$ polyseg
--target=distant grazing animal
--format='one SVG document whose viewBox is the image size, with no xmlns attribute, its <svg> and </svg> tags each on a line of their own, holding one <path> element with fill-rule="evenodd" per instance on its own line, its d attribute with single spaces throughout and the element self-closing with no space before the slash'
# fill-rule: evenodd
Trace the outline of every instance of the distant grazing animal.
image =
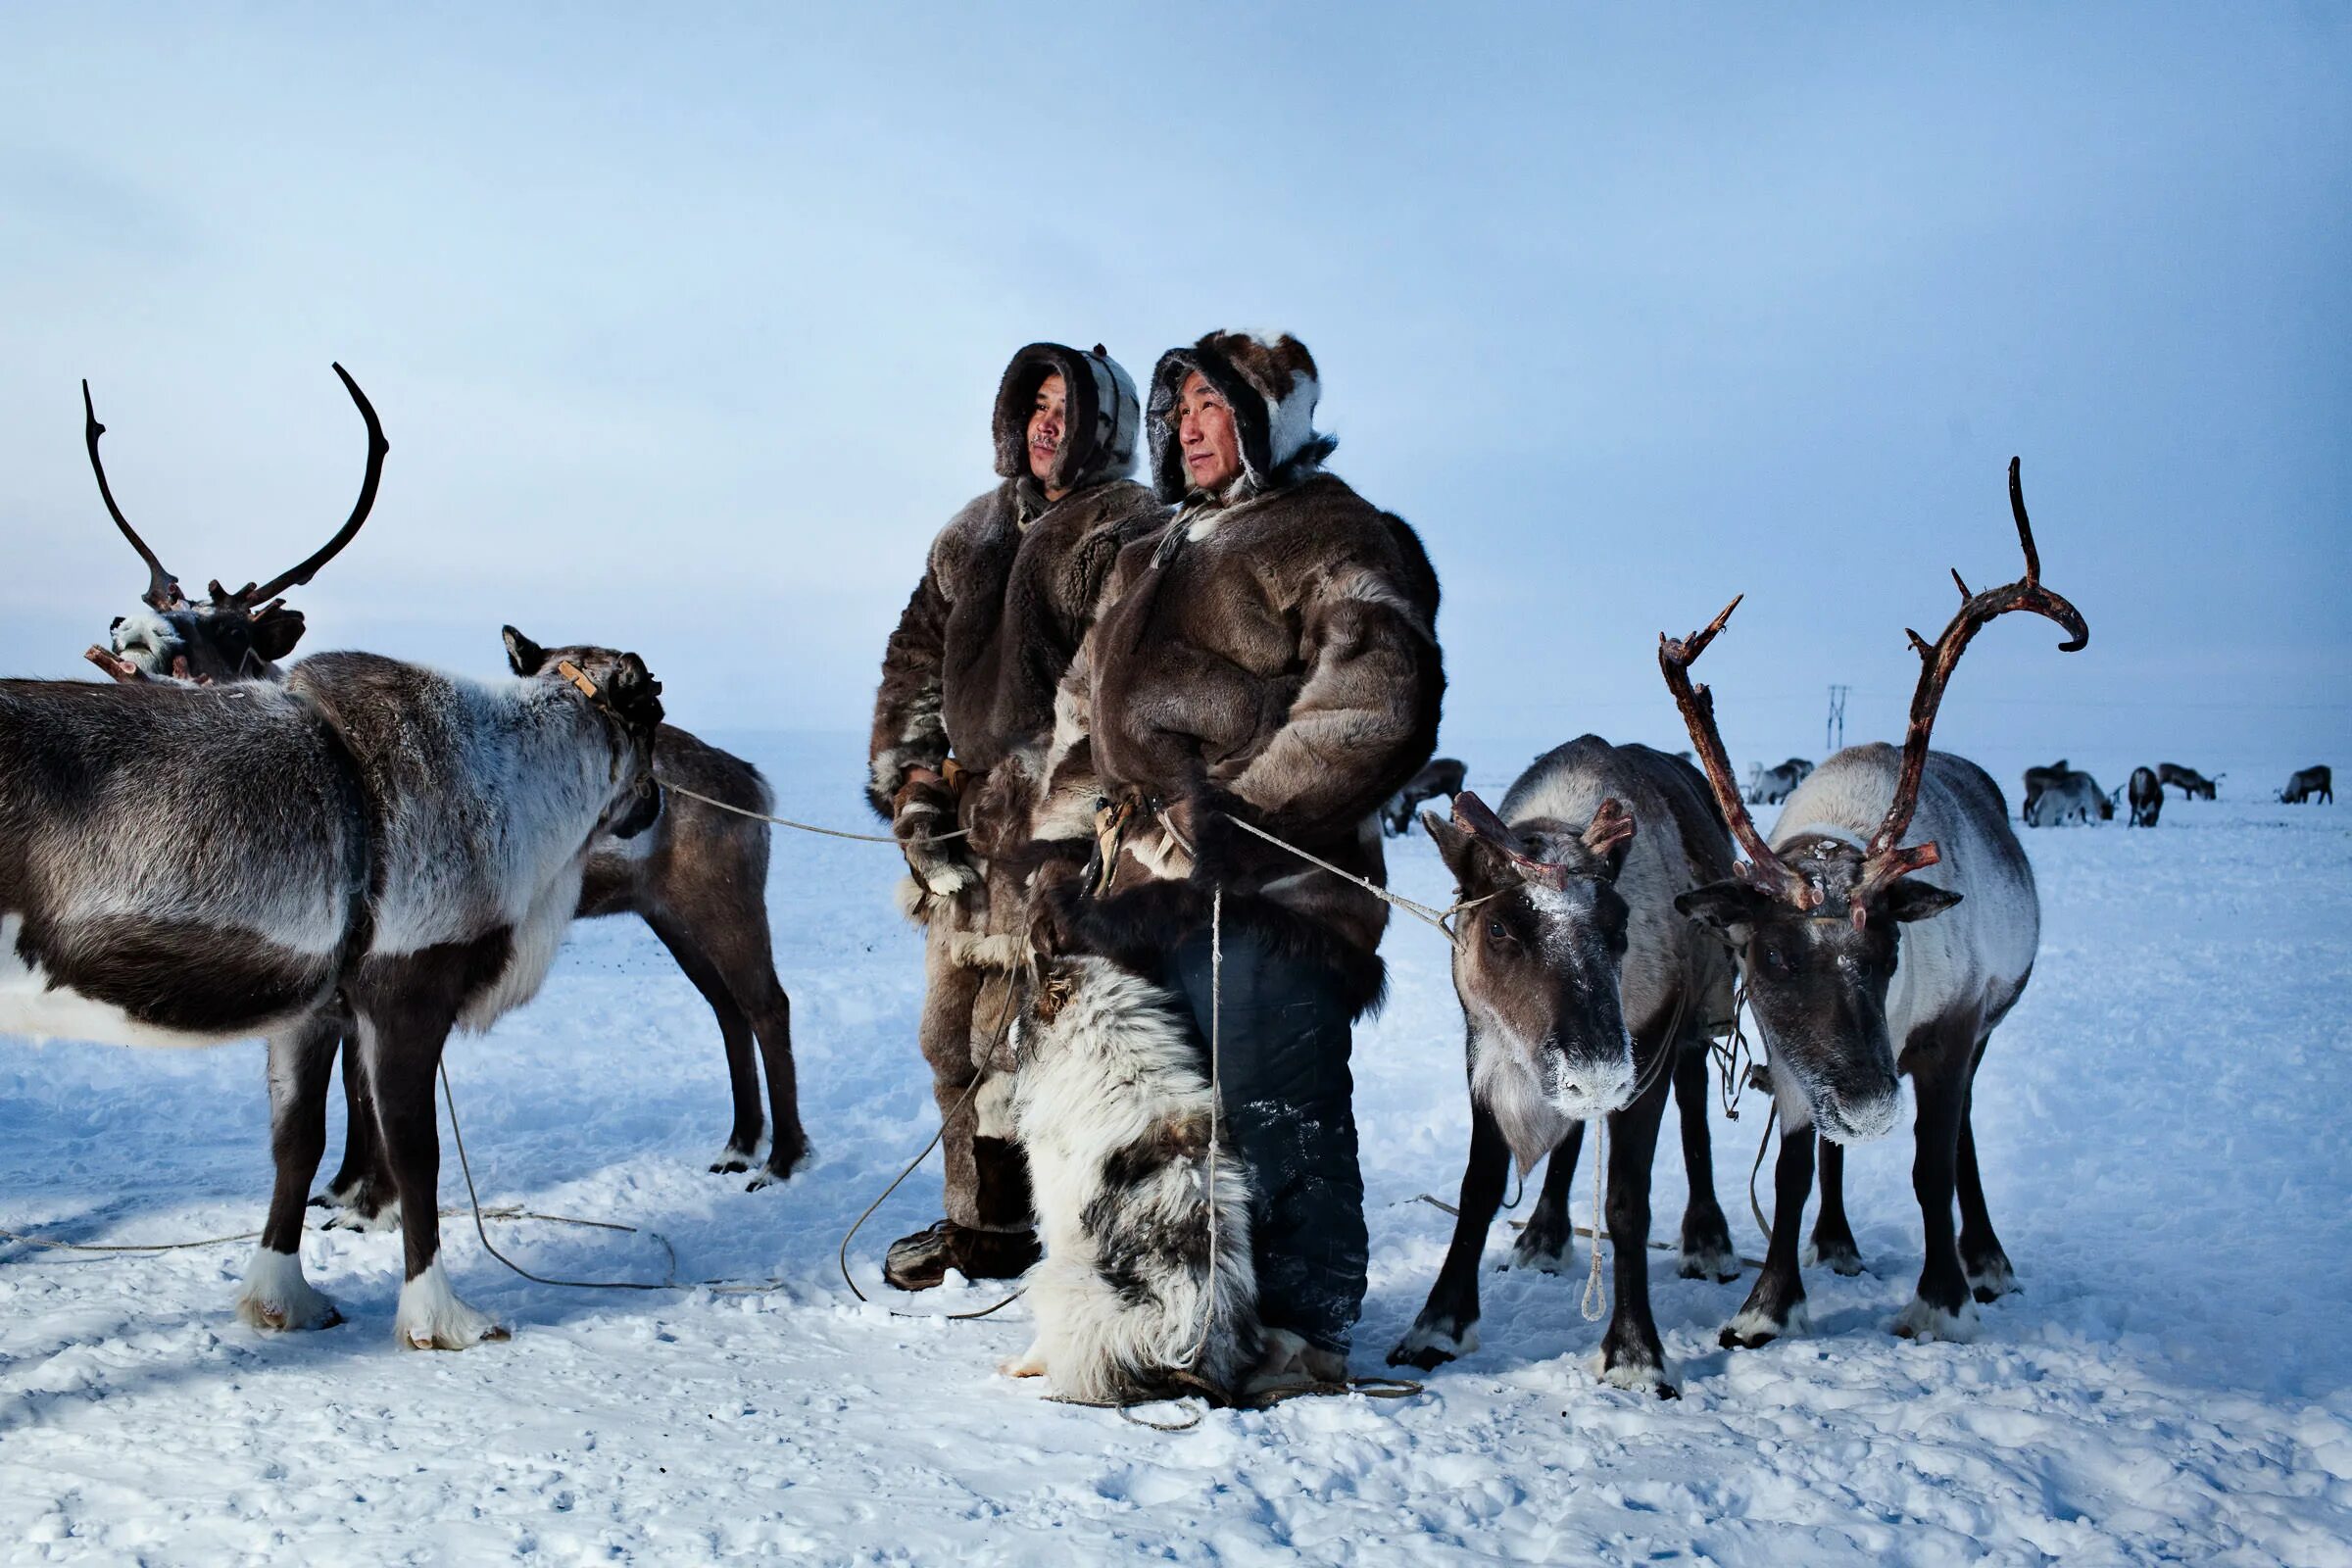
<svg viewBox="0 0 2352 1568">
<path fill-rule="evenodd" d="M 2034 788 L 2033 774 L 2041 770 L 2029 770 L 2029 793 L 2021 814 L 2029 826 L 2045 827 L 2113 819 L 2114 802 L 2097 784 L 2095 778 L 2085 771 L 2067 769 L 2043 781 L 2040 788 Z"/>
<path fill-rule="evenodd" d="M 654 829 L 633 839 L 600 839 L 588 861 L 576 913 L 581 918 L 619 913 L 640 914 L 713 1010 L 724 1041 L 734 1111 L 731 1132 L 711 1170 L 741 1173 L 759 1158 L 763 1129 L 759 1078 L 765 1067 L 771 1136 L 754 1190 L 788 1177 L 808 1150 L 798 1109 L 789 1000 L 773 968 L 765 897 L 769 849 L 769 827 L 739 811 L 773 812 L 768 786 L 753 765 L 664 723 L 653 754 L 656 779 L 739 808 L 735 812 L 670 792 Z M 374 474 L 350 521 L 321 550 L 268 584 L 229 592 L 213 581 L 208 602 L 192 603 L 117 508 L 96 455 L 97 424 L 84 388 L 90 457 L 109 514 L 151 571 L 143 610 L 114 619 L 111 655 L 93 648 L 86 657 L 122 681 L 171 677 L 202 684 L 286 678 L 278 663 L 305 633 L 305 616 L 276 596 L 306 583 L 355 536 L 372 501 Z M 343 1079 L 349 1114 L 345 1159 L 320 1199 L 362 1228 L 390 1221 L 391 1178 L 374 1154 L 364 1078 L 346 1051 Z M 508 657 L 516 676 L 538 675 L 576 651 L 543 648 L 508 629 Z M 336 369 L 377 432 L 357 385 Z"/>
<path fill-rule="evenodd" d="M 1674 909 L 1677 896 L 1731 873 L 1732 844 L 1695 769 L 1659 752 L 1587 735 L 1539 758 L 1505 794 L 1499 818 L 1471 793 L 1456 796 L 1452 821 L 1423 816 L 1466 902 L 1451 969 L 1464 1015 L 1473 1130 L 1452 1243 L 1425 1307 L 1388 1361 L 1429 1368 L 1477 1348 L 1480 1255 L 1512 1161 L 1523 1173 L 1550 1154 L 1542 1194 L 1513 1253 L 1516 1262 L 1554 1271 L 1569 1252 L 1568 1190 L 1587 1119 L 1608 1115 L 1607 1221 L 1615 1263 L 1615 1313 L 1602 1341 L 1602 1378 L 1618 1386 L 1673 1394 L 1648 1296 L 1647 1253 L 1652 1156 L 1670 1086 L 1679 1102 L 1690 1198 L 1682 1225 L 1682 1274 L 1735 1279 L 1739 1265 L 1714 1193 L 1708 1133 L 1707 1037 L 1731 1022 L 1734 965 L 1725 945 Z"/>
<path fill-rule="evenodd" d="M 1465 775 L 1465 765 L 1457 760 L 1441 758 L 1432 760 L 1383 806 L 1381 814 L 1384 830 L 1388 836 L 1398 836 L 1410 830 L 1415 808 L 1422 803 L 1439 796 L 1450 798 L 1461 790 Z"/>
<path fill-rule="evenodd" d="M 2029 766 L 2024 775 L 2025 804 L 2029 810 L 2034 797 L 2072 772 L 2068 760 L 2062 759 L 2055 762 L 2044 766 Z"/>
<path fill-rule="evenodd" d="M 1750 804 L 1781 804 L 1814 769 L 1814 763 L 1806 760 L 1791 758 L 1768 771 L 1759 764 L 1752 764 L 1746 800 Z"/>
<path fill-rule="evenodd" d="M 2332 804 L 2331 770 L 2328 766 L 2319 765 L 2297 771 L 2291 777 L 2288 786 L 2279 795 L 2280 802 L 2287 804 L 2301 804 L 2314 800 Z"/>
<path fill-rule="evenodd" d="M 1764 1268 L 1744 1306 L 1720 1335 L 1725 1347 L 1758 1347 L 1802 1321 L 1799 1235 L 1821 1132 L 1822 1211 L 1812 1237 L 1818 1256 L 1842 1273 L 1861 1267 L 1842 1199 L 1842 1144 L 1886 1134 L 1901 1111 L 1898 1073 L 1912 1077 L 1916 1102 L 1913 1182 L 1925 1225 L 1925 1263 L 1913 1298 L 1893 1325 L 1906 1338 L 1966 1338 L 1976 1326 L 1975 1304 L 2012 1289 L 2012 1271 L 1985 1210 L 1973 1129 L 1973 1081 L 1991 1033 L 2021 997 L 2037 956 L 2039 911 L 2034 877 L 1996 784 L 1974 762 L 1929 749 L 1935 717 L 1951 673 L 1975 631 L 2000 614 L 2022 611 L 2048 616 L 2070 632 L 2066 652 L 2085 646 L 2088 628 L 2072 604 L 2044 588 L 2014 460 L 2009 494 L 2028 570 L 2019 582 L 1964 597 L 1959 612 L 1934 645 L 1912 634 L 1923 661 L 1902 751 L 1880 743 L 1852 748 L 1830 758 L 1784 808 L 1769 845 L 1744 813 L 1715 722 L 1710 692 L 1690 685 L 1689 666 L 1722 628 L 1733 606 L 1688 641 L 1662 641 L 1661 662 L 1732 830 L 1748 857 L 1733 877 L 1682 896 L 1677 906 L 1722 931 L 1737 945 L 1782 1125 L 1772 1235 Z M 1951 1218 L 1956 1181 L 1962 1221 L 1956 1241 Z"/>
<path fill-rule="evenodd" d="M 1001 1369 L 1011 1376 L 1047 1376 L 1059 1396 L 1121 1403 L 1194 1392 L 1229 1400 L 1259 1354 L 1260 1345 L 1246 1166 L 1213 1121 L 1213 1094 L 1187 1030 L 1167 1012 L 1161 993 L 1103 959 L 1075 956 L 1054 959 L 1015 987 L 1013 1017 L 994 1065 L 1011 1075 L 1011 1115 L 1028 1163 L 1045 1253 L 1022 1284 L 1036 1327 L 1033 1344 Z"/>
<path fill-rule="evenodd" d="M 2227 773 L 2218 773 L 2210 781 L 2191 768 L 2165 761 L 2156 770 L 2163 787 L 2179 787 L 2183 793 L 2183 798 L 2211 801 L 2217 799 L 2217 785 Z"/>
<path fill-rule="evenodd" d="M 2132 773 L 2128 787 L 2131 810 L 2130 825 L 2151 827 L 2157 824 L 2165 797 L 2158 773 L 2141 765 Z"/>
</svg>

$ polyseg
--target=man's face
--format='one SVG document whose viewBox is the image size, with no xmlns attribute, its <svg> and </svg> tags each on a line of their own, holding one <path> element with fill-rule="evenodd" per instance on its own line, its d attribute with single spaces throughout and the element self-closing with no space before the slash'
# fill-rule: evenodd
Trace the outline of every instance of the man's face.
<svg viewBox="0 0 2352 1568">
<path fill-rule="evenodd" d="M 1189 482 L 1197 490 L 1216 490 L 1231 482 L 1242 470 L 1238 432 L 1232 409 L 1198 370 L 1188 373 L 1180 388 L 1177 411 L 1179 441 Z"/>
<path fill-rule="evenodd" d="M 1066 388 L 1063 376 L 1056 372 L 1047 375 L 1039 386 L 1027 425 L 1028 462 L 1031 475 L 1042 482 L 1050 479 L 1064 437 L 1066 421 Z"/>
</svg>

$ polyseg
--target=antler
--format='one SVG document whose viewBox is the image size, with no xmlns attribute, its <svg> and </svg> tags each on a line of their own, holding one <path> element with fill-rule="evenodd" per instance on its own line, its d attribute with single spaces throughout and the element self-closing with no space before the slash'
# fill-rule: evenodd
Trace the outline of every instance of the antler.
<svg viewBox="0 0 2352 1568">
<path fill-rule="evenodd" d="M 366 520 L 374 502 L 388 446 L 374 409 L 351 375 L 337 363 L 331 367 L 342 381 L 365 420 L 368 439 L 368 451 L 362 490 L 347 521 L 328 543 L 295 567 L 262 585 L 249 585 L 228 598 L 247 607 L 252 613 L 266 612 L 267 606 L 258 611 L 251 608 L 274 598 L 287 588 L 307 584 L 320 567 L 346 547 Z"/>
<path fill-rule="evenodd" d="M 1811 909 L 1821 899 L 1813 885 L 1780 860 L 1753 822 L 1739 788 L 1714 716 L 1711 688 L 1692 685 L 1689 668 L 1724 627 L 1743 596 L 1737 596 L 1707 626 L 1684 640 L 1660 636 L 1659 664 L 1680 710 L 1718 805 L 1730 828 L 1748 858 L 1739 870 L 1753 887 L 1784 898 L 1800 909 Z"/>
<path fill-rule="evenodd" d="M 81 381 L 85 407 L 85 442 L 102 499 L 114 522 L 150 570 L 150 585 L 141 600 L 160 612 L 186 606 L 187 602 L 174 575 L 169 572 L 129 523 L 114 500 L 99 453 L 99 441 L 106 428 L 96 419 L 87 379 Z"/>
<path fill-rule="evenodd" d="M 1935 719 L 1948 680 L 1967 645 L 1981 627 L 2003 613 L 2029 611 L 2054 620 L 2073 635 L 2059 650 L 2073 653 L 2087 645 L 2088 629 L 2082 615 L 2068 600 L 2040 586 L 2038 555 L 2023 497 L 2019 459 L 2012 457 L 2008 477 L 2011 506 L 2027 566 L 2023 579 L 1974 595 L 1955 569 L 1952 574 L 1964 602 L 1939 638 L 1931 646 L 1914 630 L 1906 630 L 1911 644 L 1922 656 L 1923 666 L 1912 702 L 1900 771 L 1890 808 L 1867 847 L 1865 889 L 1880 887 L 1906 873 L 1937 862 L 1938 852 L 1933 843 L 1895 850 L 1915 811 Z"/>
<path fill-rule="evenodd" d="M 1485 842 L 1508 859 L 1528 881 L 1555 889 L 1564 888 L 1573 874 L 1568 867 L 1530 857 L 1517 847 L 1517 842 L 1510 828 L 1474 793 L 1466 790 L 1455 796 L 1452 815 L 1455 826 Z"/>
<path fill-rule="evenodd" d="M 1637 829 L 1636 821 L 1620 801 L 1610 796 L 1601 802 L 1582 836 L 1582 842 L 1588 853 L 1597 857 L 1605 856 L 1618 845 L 1633 838 Z"/>
</svg>

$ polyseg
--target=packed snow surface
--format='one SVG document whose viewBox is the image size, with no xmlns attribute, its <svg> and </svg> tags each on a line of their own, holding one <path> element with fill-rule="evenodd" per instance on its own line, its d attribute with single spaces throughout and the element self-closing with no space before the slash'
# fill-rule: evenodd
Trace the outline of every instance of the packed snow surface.
<svg viewBox="0 0 2352 1568">
<path fill-rule="evenodd" d="M 939 1212 L 935 1163 L 883 1203 L 850 1250 L 862 1306 L 835 1268 L 842 1234 L 931 1132 L 935 1110 L 914 1047 L 919 940 L 891 910 L 891 850 L 779 831 L 769 895 L 816 1155 L 788 1185 L 758 1193 L 705 1169 L 727 1125 L 723 1061 L 710 1014 L 648 931 L 632 919 L 580 924 L 540 1000 L 449 1058 L 484 1201 L 654 1229 L 687 1277 L 782 1281 L 768 1294 L 583 1292 L 525 1283 L 486 1256 L 464 1220 L 444 1222 L 453 1284 L 515 1337 L 456 1355 L 396 1348 L 397 1235 L 311 1230 L 305 1267 L 349 1321 L 326 1331 L 266 1337 L 232 1314 L 248 1249 L 82 1255 L 0 1243 L 0 1538 L 11 1560 L 696 1560 L 746 1549 L 853 1563 L 1579 1561 L 2352 1563 L 2352 819 L 2333 808 L 2170 801 L 2155 831 L 2103 826 L 2026 833 L 2045 906 L 2040 963 L 1978 1078 L 1977 1123 L 1991 1209 L 2024 1290 L 1985 1308 L 1976 1343 L 1910 1345 L 1888 1333 L 1920 1264 L 1907 1130 L 1853 1152 L 1848 1201 L 1869 1272 L 1852 1280 L 1810 1269 L 1811 1332 L 1750 1352 L 1716 1348 L 1748 1286 L 1657 1279 L 1656 1312 L 1683 1396 L 1666 1402 L 1601 1386 L 1591 1369 L 1600 1331 L 1576 1311 L 1586 1243 L 1563 1277 L 1501 1271 L 1510 1234 L 1490 1237 L 1481 1348 L 1432 1375 L 1418 1399 L 1308 1398 L 1162 1435 L 993 1374 L 1029 1337 L 1019 1303 L 978 1323 L 937 1320 L 1002 1295 L 988 1284 L 901 1298 L 877 1283 L 882 1248 Z M 172 1054 L 0 1039 L 0 1226 L 84 1242 L 167 1241 L 257 1227 L 270 1179 L 261 1048 Z M 1391 929 L 1392 1003 L 1355 1045 L 1374 1265 L 1354 1368 L 1377 1373 L 1434 1279 L 1451 1222 L 1415 1195 L 1452 1197 L 1468 1136 L 1458 1015 L 1440 940 L 1405 921 Z M 732 737 L 771 776 L 785 813 L 859 827 L 853 742 Z M 659 1280 L 660 1243 L 612 1231 L 508 1222 L 493 1240 L 539 1273 Z M 1743 1251 L 1760 1253 L 1741 1189 L 1766 1108 L 1752 1094 L 1737 1123 L 1716 1116 L 1718 1188 Z M 1446 876 L 1419 834 L 1392 852 L 1400 889 L 1442 903 Z M 1657 1170 L 1656 1226 L 1670 1239 L 1685 1190 L 1669 1123 Z M 1472 757 L 1471 783 L 1495 792 L 1540 746 Z M 465 1199 L 444 1128 L 443 1203 Z"/>
</svg>

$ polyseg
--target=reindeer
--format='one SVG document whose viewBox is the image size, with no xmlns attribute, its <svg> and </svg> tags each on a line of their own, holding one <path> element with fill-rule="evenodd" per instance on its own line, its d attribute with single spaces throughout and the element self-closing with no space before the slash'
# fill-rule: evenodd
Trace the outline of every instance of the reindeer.
<svg viewBox="0 0 2352 1568">
<path fill-rule="evenodd" d="M 1731 842 L 1695 769 L 1657 751 L 1587 735 L 1538 759 L 1507 791 L 1499 818 L 1470 792 L 1456 796 L 1452 823 L 1426 812 L 1422 819 L 1453 873 L 1466 907 L 1452 966 L 1463 1013 L 1474 1126 L 1453 1239 L 1426 1305 L 1388 1362 L 1430 1368 L 1477 1348 L 1479 1254 L 1502 1194 L 1507 1161 L 1524 1173 L 1550 1152 L 1543 1193 L 1513 1254 L 1516 1262 L 1555 1270 L 1569 1249 L 1568 1190 L 1587 1117 L 1609 1116 L 1607 1221 L 1616 1262 L 1616 1310 L 1602 1343 L 1601 1377 L 1614 1385 L 1673 1395 L 1646 1287 L 1650 1168 L 1669 1083 L 1679 1102 L 1690 1196 L 1682 1226 L 1682 1274 L 1735 1279 L 1739 1266 L 1714 1194 L 1707 1127 L 1706 1036 L 1731 1020 L 1733 965 L 1724 945 L 1674 910 L 1676 897 L 1732 871 Z"/>
<path fill-rule="evenodd" d="M 2112 819 L 2116 802 L 2098 786 L 2094 777 L 2084 771 L 2061 768 L 2056 771 L 2030 769 L 2028 775 L 2029 793 L 2020 815 L 2029 826 L 2044 827 Z"/>
<path fill-rule="evenodd" d="M 1750 777 L 1746 798 L 1747 804 L 1781 804 L 1814 769 L 1815 764 L 1805 759 L 1791 758 L 1768 771 L 1760 763 L 1751 764 Z"/>
<path fill-rule="evenodd" d="M 2158 773 L 2144 766 L 2133 769 L 2129 782 L 2130 825 L 2135 827 L 2154 827 L 2157 823 L 2165 797 Z"/>
<path fill-rule="evenodd" d="M 646 921 L 716 1015 L 725 1049 L 734 1112 L 732 1130 L 710 1169 L 740 1174 L 759 1160 L 763 1128 L 759 1079 L 764 1066 L 773 1135 L 752 1191 L 788 1178 L 808 1151 L 798 1109 L 789 1000 L 773 968 L 765 897 L 769 849 L 768 826 L 741 812 L 773 812 L 767 784 L 751 764 L 665 723 L 655 747 L 655 769 L 667 805 L 652 831 L 628 840 L 600 839 L 586 866 L 576 917 L 635 913 Z M 306 583 L 350 543 L 372 506 L 375 469 L 350 521 L 317 553 L 269 582 L 228 592 L 215 579 L 206 602 L 192 603 L 117 506 L 98 455 L 98 425 L 85 382 L 85 437 L 102 498 L 113 520 L 151 572 L 141 611 L 114 619 L 111 655 L 94 647 L 85 656 L 120 680 L 170 677 L 201 683 L 284 679 L 280 664 L 305 632 L 305 617 L 280 596 Z M 374 1156 L 365 1080 L 345 1052 L 343 1080 L 349 1115 L 345 1158 L 318 1201 L 345 1211 L 340 1221 L 362 1228 L 391 1223 L 389 1174 Z M 548 650 L 507 627 L 509 666 L 517 677 L 537 676 L 580 650 Z M 338 364 L 334 368 L 368 421 L 371 443 L 381 435 L 363 393 Z M 675 791 L 728 803 L 733 811 Z"/>
<path fill-rule="evenodd" d="M 1392 838 L 1409 832 L 1416 808 L 1422 803 L 1439 796 L 1453 797 L 1463 788 L 1465 765 L 1457 760 L 1442 758 L 1431 760 L 1381 808 L 1381 818 L 1385 833 Z"/>
<path fill-rule="evenodd" d="M 2227 773 L 2219 773 L 2209 780 L 2191 768 L 2169 762 L 2158 764 L 2156 772 L 2160 780 L 2160 787 L 2180 787 L 2185 800 L 2200 799 L 2213 802 L 2217 797 L 2217 785 Z"/>
<path fill-rule="evenodd" d="M 1949 675 L 1977 630 L 2005 612 L 2032 612 L 2068 630 L 2063 652 L 2086 646 L 2087 626 L 2076 608 L 2039 584 L 2039 563 L 2013 459 L 2008 489 L 2027 568 L 2022 580 L 1973 595 L 1955 571 L 1963 604 L 1936 644 L 1909 634 L 1923 661 L 1902 750 L 1876 743 L 1838 752 L 1788 803 L 1768 844 L 1740 803 L 1707 687 L 1692 687 L 1689 668 L 1725 625 L 1739 599 L 1690 639 L 1661 639 L 1660 662 L 1728 821 L 1747 858 L 1733 876 L 1678 898 L 1677 907 L 1722 931 L 1735 944 L 1768 1056 L 1768 1070 L 1783 1132 L 1775 1178 L 1777 1204 L 1767 1259 L 1747 1301 L 1719 1337 L 1726 1348 L 1761 1346 L 1803 1322 L 1798 1238 L 1821 1133 L 1822 1210 L 1813 1237 L 1816 1254 L 1842 1273 L 1861 1267 L 1842 1200 L 1842 1145 L 1886 1135 L 1899 1112 L 1898 1073 L 1912 1077 L 1916 1097 L 1914 1185 L 1925 1224 L 1925 1260 L 1914 1298 L 1892 1325 L 1898 1335 L 1918 1339 L 1966 1338 L 1976 1327 L 1976 1305 L 2013 1289 L 2013 1274 L 1986 1213 L 1972 1124 L 1972 1082 L 1991 1033 L 2021 997 L 2037 955 L 2039 908 L 2032 870 L 1993 780 L 1974 763 L 1928 746 Z M 1956 1242 L 1951 1221 L 1955 1179 L 1962 1219 Z"/>
<path fill-rule="evenodd" d="M 2286 789 L 2279 793 L 2278 800 L 2284 804 L 2302 804 L 2315 799 L 2332 805 L 2331 769 L 2325 765 L 2318 765 L 2294 772 Z"/>
<path fill-rule="evenodd" d="M 2035 801 L 2043 792 L 2059 782 L 2072 772 L 2068 760 L 2063 759 L 2045 766 L 2029 766 L 2024 773 L 2024 796 L 2021 811 L 2024 819 L 2032 824 L 2035 811 Z"/>
</svg>

